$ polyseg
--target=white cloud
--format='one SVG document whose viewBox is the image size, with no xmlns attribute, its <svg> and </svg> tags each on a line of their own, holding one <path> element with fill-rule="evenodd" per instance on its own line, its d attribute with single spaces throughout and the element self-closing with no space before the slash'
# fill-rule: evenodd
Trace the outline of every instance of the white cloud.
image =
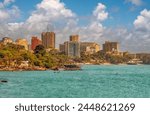
<svg viewBox="0 0 150 115">
<path fill-rule="evenodd" d="M 5 23 L 9 21 L 15 20 L 16 17 L 17 19 L 20 15 L 20 11 L 18 7 L 13 5 L 14 6 L 10 6 L 9 8 L 6 6 L 10 5 L 13 1 L 14 3 L 14 0 L 5 0 L 2 2 L 0 2 L 0 23 Z"/>
<path fill-rule="evenodd" d="M 18 18 L 20 15 L 20 11 L 18 7 L 16 6 L 12 6 L 12 7 L 8 9 L 7 8 L 3 9 L 5 8 L 1 9 L 0 10 L 0 23 L 5 23 L 11 21 L 15 21 L 17 17 Z"/>
<path fill-rule="evenodd" d="M 106 20 L 108 17 L 108 12 L 104 11 L 106 10 L 106 6 L 104 4 L 100 3 L 99 3 L 95 10 L 93 11 L 93 15 L 98 19 L 96 20 L 102 21 Z"/>
<path fill-rule="evenodd" d="M 49 31 L 55 31 L 57 34 L 57 36 L 67 35 L 70 31 L 70 33 L 74 31 L 69 28 L 76 28 L 77 20 L 78 22 L 76 15 L 70 9 L 66 8 L 65 4 L 61 2 L 59 1 L 61 0 L 42 0 L 41 3 L 40 3 L 36 5 L 36 9 L 32 12 L 28 19 L 24 22 L 18 23 L 9 23 L 7 27 L 8 27 L 11 32 L 10 32 L 15 39 L 19 37 L 23 37 L 28 39 L 29 41 L 31 38 L 31 36 L 36 35 L 40 36 L 41 32 L 46 31 L 47 31 L 47 28 L 49 28 Z M 64 36 L 63 38 L 56 40 L 59 42 L 63 40 L 61 39 L 68 39 L 69 34 L 68 36 Z M 11 9 L 11 14 L 14 14 L 15 12 L 16 11 Z M 8 16 L 10 16 L 10 12 L 7 11 Z M 13 9 L 15 9 L 14 7 Z M 6 33 L 5 31 L 4 33 Z M 60 35 L 61 34 L 63 35 Z"/>
<path fill-rule="evenodd" d="M 74 16 L 73 12 L 70 10 L 66 8 L 64 3 L 60 3 L 60 0 L 44 0 L 39 4 L 37 5 L 37 9 L 44 12 L 46 11 L 46 12 L 51 14 L 53 18 L 55 15 L 56 17 L 61 15 L 65 17 L 70 17 Z M 48 11 L 50 12 L 47 12 Z"/>
<path fill-rule="evenodd" d="M 8 27 L 11 32 L 9 33 L 11 33 L 13 37 L 17 38 L 21 36 L 29 39 L 28 40 L 32 39 L 31 38 L 31 36 L 36 35 L 40 36 L 41 32 L 46 31 L 47 31 L 47 26 L 49 26 L 50 31 L 54 31 L 56 32 L 57 40 L 57 45 L 64 42 L 64 41 L 68 40 L 70 35 L 73 34 L 80 34 L 81 40 L 92 41 L 94 40 L 98 42 L 103 33 L 104 29 L 105 29 L 102 24 L 101 22 L 107 19 L 108 17 L 108 12 L 104 11 L 106 10 L 106 6 L 100 3 L 97 5 L 93 12 L 93 14 L 91 14 L 93 18 L 92 18 L 87 26 L 79 26 L 78 23 L 78 16 L 69 9 L 67 8 L 66 7 L 64 3 L 60 2 L 60 0 L 43 0 L 42 2 L 36 5 L 36 10 L 33 11 L 29 17 L 25 22 L 17 23 L 9 23 Z"/>
<path fill-rule="evenodd" d="M 9 27 L 8 23 L 13 22 L 15 22 L 18 17 L 19 19 L 20 14 L 20 10 L 17 6 L 10 4 L 16 1 L 14 0 L 5 0 L 2 2 L 0 2 L 0 37 L 11 36 L 12 38 L 13 32 L 11 32 Z M 14 34 L 15 32 L 17 33 L 19 32 L 16 32 L 15 30 Z"/>
<path fill-rule="evenodd" d="M 31 16 L 26 20 L 25 25 L 27 30 L 31 30 L 29 32 L 30 35 L 38 34 L 39 36 L 42 31 L 47 31 L 47 28 L 49 28 L 49 31 L 55 31 L 57 33 L 57 37 L 61 36 L 63 36 L 59 34 L 67 35 L 63 37 L 65 38 L 58 38 L 57 42 L 60 42 L 65 39 L 65 40 L 68 39 L 67 33 L 71 32 L 70 28 L 76 28 L 77 21 L 77 17 L 76 17 L 75 13 L 73 13 L 70 9 L 66 8 L 65 4 L 61 2 L 59 1 L 61 0 L 43 0 L 42 2 L 36 5 L 36 10 L 32 12 Z"/>
<path fill-rule="evenodd" d="M 58 47 L 58 44 L 62 43 L 67 40 L 69 40 L 69 36 L 72 34 L 79 34 L 81 39 L 81 41 L 88 41 L 97 42 L 101 44 L 105 42 L 106 40 L 115 41 L 119 41 L 121 48 L 121 50 L 125 51 L 128 50 L 134 52 L 149 52 L 150 46 L 150 13 L 147 9 L 143 10 L 134 22 L 134 25 L 132 29 L 128 29 L 124 27 L 108 28 L 104 27 L 102 23 L 104 21 L 108 19 L 109 14 L 106 10 L 107 7 L 103 4 L 99 3 L 95 8 L 91 16 L 93 18 L 89 18 L 88 24 L 85 26 L 78 25 L 78 22 L 80 18 L 72 11 L 66 7 L 64 3 L 59 0 L 42 0 L 41 3 L 40 3 L 36 5 L 36 9 L 34 10 L 26 21 L 18 23 L 17 22 L 13 23 L 4 23 L 0 28 L 0 32 L 4 34 L 12 37 L 16 39 L 20 37 L 26 38 L 30 41 L 31 40 L 31 36 L 36 35 L 40 36 L 41 32 L 46 31 L 48 26 L 49 30 L 49 31 L 53 31 L 56 32 L 56 44 Z M 8 20 L 10 16 L 13 17 L 19 9 L 16 8 L 18 7 L 11 7 L 11 10 L 7 8 L 3 9 L 1 7 L 0 12 L 0 16 Z M 12 13 L 12 9 L 14 10 Z"/>
<path fill-rule="evenodd" d="M 136 52 L 150 52 L 150 21 L 150 11 L 147 10 L 147 9 L 143 9 L 145 10 L 141 11 L 140 15 L 136 17 L 138 18 L 133 22 L 133 28 L 128 29 L 125 27 L 112 28 L 108 28 L 104 31 L 104 35 L 102 39 L 105 40 L 107 39 L 111 41 L 119 41 L 121 49 L 124 51 L 129 50 L 127 51 Z"/>
<path fill-rule="evenodd" d="M 83 41 L 90 41 L 94 42 L 93 41 L 97 42 L 101 42 L 101 37 L 102 37 L 105 30 L 105 28 L 102 24 L 102 22 L 106 20 L 108 17 L 108 12 L 106 10 L 106 6 L 104 4 L 100 3 L 98 3 L 98 4 L 94 10 L 92 16 L 93 17 L 90 21 L 88 25 L 87 23 L 87 26 L 81 27 L 79 29 L 80 33 L 79 31 L 81 37 Z"/>
<path fill-rule="evenodd" d="M 105 30 L 102 37 L 101 38 L 101 43 L 105 43 L 103 42 L 107 40 L 112 41 L 117 41 L 119 42 L 121 51 L 128 51 L 132 53 L 134 53 L 149 52 L 150 54 L 150 34 L 147 32 L 143 32 L 135 30 L 135 28 L 129 29 L 128 29 L 125 27 L 119 27 L 117 28 L 109 28 L 105 29 Z"/>
<path fill-rule="evenodd" d="M 142 10 L 140 14 L 134 22 L 134 25 L 136 29 L 140 30 L 144 30 L 147 31 L 145 30 L 150 31 L 150 11 L 149 11 L 146 9 L 143 10 L 143 12 Z"/>
<path fill-rule="evenodd" d="M 9 18 L 9 16 L 8 12 L 7 12 L 4 10 L 0 10 L 0 21 L 2 21 Z"/>
<path fill-rule="evenodd" d="M 142 5 L 143 1 L 141 0 L 126 0 L 126 2 L 130 2 L 135 5 L 138 6 Z"/>
<path fill-rule="evenodd" d="M 64 4 L 65 3 L 61 3 L 60 0 L 43 0 L 41 3 L 37 4 L 36 10 L 33 12 L 27 21 L 27 22 L 31 23 L 36 21 L 37 22 L 49 21 L 51 22 L 58 21 L 62 19 L 65 20 L 63 19 L 71 18 L 75 17 L 75 15 L 71 10 L 66 8 Z"/>
</svg>

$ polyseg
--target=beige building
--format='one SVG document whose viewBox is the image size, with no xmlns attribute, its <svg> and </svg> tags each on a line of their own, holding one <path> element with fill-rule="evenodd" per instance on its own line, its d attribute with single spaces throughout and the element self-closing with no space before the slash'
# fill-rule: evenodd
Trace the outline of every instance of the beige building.
<svg viewBox="0 0 150 115">
<path fill-rule="evenodd" d="M 79 35 L 71 35 L 70 37 L 70 41 L 73 42 L 79 42 Z"/>
<path fill-rule="evenodd" d="M 103 43 L 103 51 L 106 53 L 116 53 L 116 55 L 119 51 L 119 43 L 118 42 L 114 42 L 106 41 L 104 45 Z"/>
<path fill-rule="evenodd" d="M 43 46 L 48 49 L 48 48 L 52 48 L 55 49 L 55 33 L 53 32 L 44 32 L 41 34 L 42 42 Z"/>
<path fill-rule="evenodd" d="M 16 42 L 17 46 L 18 45 L 24 46 L 25 50 L 28 50 L 28 43 L 26 39 L 17 39 Z"/>
<path fill-rule="evenodd" d="M 142 59 L 148 57 L 150 57 L 150 54 L 148 53 L 139 53 L 135 54 L 127 54 L 133 59 Z"/>
<path fill-rule="evenodd" d="M 9 43 L 13 43 L 13 40 L 12 39 L 8 37 L 4 37 L 1 42 L 2 43 L 5 45 Z"/>
<path fill-rule="evenodd" d="M 93 54 L 99 51 L 100 51 L 100 45 L 94 42 L 81 42 L 80 47 L 81 52 L 85 53 L 86 54 Z"/>
<path fill-rule="evenodd" d="M 132 59 L 136 59 L 136 54 L 129 54 L 131 53 L 128 54 Z"/>
<path fill-rule="evenodd" d="M 150 57 L 150 53 L 137 53 L 136 56 L 137 59 L 142 59 L 148 57 Z"/>
</svg>

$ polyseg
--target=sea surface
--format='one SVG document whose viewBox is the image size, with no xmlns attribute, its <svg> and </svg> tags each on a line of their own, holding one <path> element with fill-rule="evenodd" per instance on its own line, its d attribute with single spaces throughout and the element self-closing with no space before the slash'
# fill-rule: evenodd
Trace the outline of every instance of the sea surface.
<svg viewBox="0 0 150 115">
<path fill-rule="evenodd" d="M 0 83 L 0 97 L 3 98 L 150 98 L 150 65 L 106 65 L 108 66 L 102 65 L 86 65 L 82 66 L 82 71 L 65 71 L 55 72 L 50 70 L 48 71 L 34 71 L 12 72 L 0 72 L 0 80 L 6 80 L 9 82 L 7 83 Z"/>
</svg>

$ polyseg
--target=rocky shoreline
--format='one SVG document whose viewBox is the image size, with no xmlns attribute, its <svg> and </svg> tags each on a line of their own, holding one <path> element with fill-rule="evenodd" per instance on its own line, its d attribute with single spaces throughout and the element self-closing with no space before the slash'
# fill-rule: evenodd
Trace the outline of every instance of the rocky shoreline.
<svg viewBox="0 0 150 115">
<path fill-rule="evenodd" d="M 37 67 L 7 67 L 9 66 L 5 67 L 6 66 L 0 66 L 0 71 L 13 71 L 11 72 L 16 71 L 44 71 L 48 70 L 61 71 L 61 70 L 66 71 L 64 70 L 68 71 L 71 71 L 82 70 L 81 67 L 81 65 L 130 65 L 128 64 L 124 64 L 126 63 L 120 64 L 113 64 L 109 63 L 97 64 L 88 63 L 84 63 L 82 64 L 76 64 L 66 65 L 63 67 L 54 67 L 50 69 L 51 68 Z M 139 65 L 147 65 L 145 64 L 136 64 Z"/>
<path fill-rule="evenodd" d="M 41 67 L 0 67 L 0 71 L 46 71 L 48 69 Z"/>
<path fill-rule="evenodd" d="M 16 71 L 43 71 L 50 70 L 59 71 L 63 70 L 66 71 L 64 70 L 69 71 L 81 70 L 81 67 L 79 65 L 71 64 L 69 65 L 65 65 L 62 67 L 54 67 L 50 68 L 38 67 L 10 67 L 6 66 L 8 67 L 2 66 L 0 67 L 0 71 L 13 71 L 11 72 Z"/>
</svg>

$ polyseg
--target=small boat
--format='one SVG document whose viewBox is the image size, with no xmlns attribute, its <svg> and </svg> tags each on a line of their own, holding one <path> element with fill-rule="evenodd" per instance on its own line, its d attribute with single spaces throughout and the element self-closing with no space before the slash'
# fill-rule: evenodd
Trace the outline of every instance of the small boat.
<svg viewBox="0 0 150 115">
<path fill-rule="evenodd" d="M 52 70 L 55 71 L 70 71 L 81 70 L 81 67 L 78 65 L 73 64 L 69 64 L 67 65 L 63 65 L 65 66 L 58 68 L 60 67 L 53 67 Z"/>
<path fill-rule="evenodd" d="M 81 67 L 79 65 L 71 64 L 69 65 L 64 65 L 64 69 L 67 70 L 73 71 L 77 70 L 81 70 Z"/>
<path fill-rule="evenodd" d="M 132 62 L 129 62 L 126 64 L 131 65 L 137 65 L 139 63 L 134 62 L 130 61 Z"/>
<path fill-rule="evenodd" d="M 0 80 L 0 83 L 7 83 L 9 81 L 5 80 Z"/>
</svg>

